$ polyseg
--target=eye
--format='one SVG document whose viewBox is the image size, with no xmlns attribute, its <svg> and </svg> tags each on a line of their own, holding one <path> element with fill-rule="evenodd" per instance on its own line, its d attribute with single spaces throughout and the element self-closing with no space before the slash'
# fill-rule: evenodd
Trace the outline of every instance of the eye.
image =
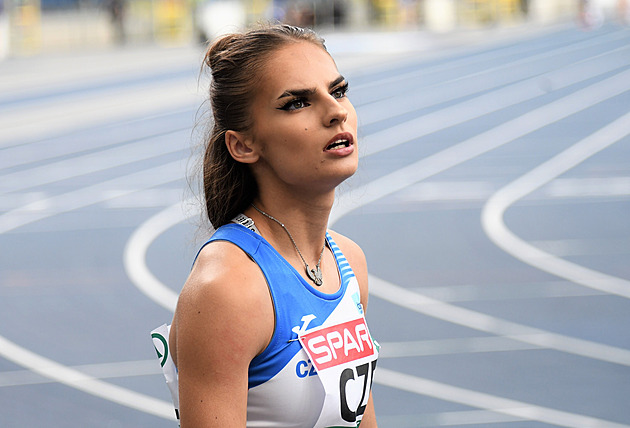
<svg viewBox="0 0 630 428">
<path fill-rule="evenodd" d="M 340 99 L 345 97 L 349 89 L 348 83 L 345 83 L 345 84 L 337 88 L 333 91 L 331 93 L 332 96 L 337 99 Z"/>
<path fill-rule="evenodd" d="M 290 111 L 293 111 L 301 109 L 310 105 L 304 98 L 296 98 L 289 101 L 279 108 L 282 110 Z"/>
</svg>

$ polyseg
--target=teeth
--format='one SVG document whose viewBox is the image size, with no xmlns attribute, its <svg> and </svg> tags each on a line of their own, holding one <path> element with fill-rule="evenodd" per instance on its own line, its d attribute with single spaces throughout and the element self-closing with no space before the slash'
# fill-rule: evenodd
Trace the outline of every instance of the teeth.
<svg viewBox="0 0 630 428">
<path fill-rule="evenodd" d="M 341 140 L 337 140 L 329 145 L 328 148 L 331 149 L 335 148 L 338 146 L 342 145 L 347 147 L 349 144 L 348 140 L 344 139 L 339 139 Z"/>
</svg>

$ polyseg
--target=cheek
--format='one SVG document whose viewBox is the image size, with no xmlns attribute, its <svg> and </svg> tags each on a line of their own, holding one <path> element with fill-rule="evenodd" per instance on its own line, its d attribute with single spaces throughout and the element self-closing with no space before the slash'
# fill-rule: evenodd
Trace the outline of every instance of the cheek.
<svg viewBox="0 0 630 428">
<path fill-rule="evenodd" d="M 353 106 L 354 105 L 350 104 L 348 110 L 348 117 L 347 121 L 353 128 L 355 132 L 357 129 L 358 120 L 356 111 Z"/>
</svg>

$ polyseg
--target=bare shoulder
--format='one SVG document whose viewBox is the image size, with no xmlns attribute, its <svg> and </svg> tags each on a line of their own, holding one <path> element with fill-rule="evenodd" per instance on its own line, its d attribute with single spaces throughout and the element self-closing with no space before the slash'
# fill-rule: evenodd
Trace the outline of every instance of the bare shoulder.
<svg viewBox="0 0 630 428">
<path fill-rule="evenodd" d="M 264 277 L 258 266 L 236 245 L 223 241 L 216 241 L 207 245 L 202 249 L 180 294 L 174 319 L 175 333 L 174 341 L 181 342 L 181 336 L 194 334 L 196 343 L 202 346 L 205 340 L 223 344 L 225 350 L 235 346 L 244 357 L 257 355 L 266 345 L 273 330 L 273 307 Z M 180 347 L 175 345 L 174 350 Z"/>
<path fill-rule="evenodd" d="M 274 316 L 273 307 L 263 274 L 255 263 L 239 248 L 233 244 L 222 241 L 215 241 L 205 246 L 200 253 L 180 294 L 169 340 L 173 358 L 178 368 L 181 426 L 245 426 L 248 380 L 248 368 L 251 360 L 267 346 L 274 330 Z"/>
<path fill-rule="evenodd" d="M 368 269 L 365 254 L 359 245 L 351 239 L 343 235 L 332 230 L 328 230 L 333 239 L 337 244 L 348 261 L 357 279 L 361 290 L 362 302 L 365 307 L 367 307 L 368 285 Z"/>
</svg>

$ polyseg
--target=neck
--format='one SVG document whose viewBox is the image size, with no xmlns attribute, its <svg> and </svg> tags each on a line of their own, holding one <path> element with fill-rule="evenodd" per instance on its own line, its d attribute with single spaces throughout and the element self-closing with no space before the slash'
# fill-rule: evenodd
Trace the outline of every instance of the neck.
<svg viewBox="0 0 630 428">
<path fill-rule="evenodd" d="M 303 256 L 309 265 L 316 263 L 321 253 L 322 246 L 324 242 L 329 216 L 334 200 L 334 193 L 325 197 L 315 198 L 281 198 L 275 195 L 271 196 L 260 195 L 254 202 L 256 207 L 281 222 L 290 233 Z M 249 217 L 253 218 L 260 232 L 279 250 L 289 253 L 294 252 L 293 244 L 285 231 L 279 224 L 260 213 L 252 207 L 244 211 Z"/>
</svg>

